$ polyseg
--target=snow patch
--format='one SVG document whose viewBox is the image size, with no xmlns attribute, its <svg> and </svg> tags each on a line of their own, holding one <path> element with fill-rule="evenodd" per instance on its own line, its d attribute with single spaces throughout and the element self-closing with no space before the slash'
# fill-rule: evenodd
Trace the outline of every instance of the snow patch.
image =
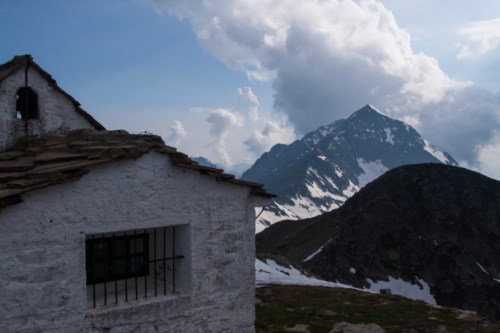
<svg viewBox="0 0 500 333">
<path fill-rule="evenodd" d="M 371 287 L 367 289 L 360 289 L 349 285 L 322 280 L 307 276 L 292 266 L 288 267 L 284 267 L 269 259 L 262 261 L 257 258 L 255 262 L 256 276 L 256 285 L 259 286 L 270 284 L 297 285 L 322 286 L 361 290 L 366 292 L 379 293 L 381 289 L 391 289 L 391 293 L 415 300 L 421 300 L 433 305 L 437 304 L 433 296 L 430 292 L 430 287 L 425 281 L 418 279 L 419 285 L 410 283 L 400 279 L 395 279 L 389 276 L 388 281 L 379 281 L 375 282 L 368 278 L 367 280 Z M 349 271 L 355 275 L 356 270 L 353 266 Z"/>
<path fill-rule="evenodd" d="M 352 286 L 342 284 L 318 279 L 307 276 L 292 266 L 288 268 L 281 266 L 272 260 L 266 259 L 265 262 L 256 259 L 255 263 L 256 275 L 256 285 L 259 286 L 270 284 L 299 285 L 301 285 L 335 287 L 353 289 Z"/>
<path fill-rule="evenodd" d="M 337 176 L 337 177 L 341 178 L 343 177 L 343 173 L 340 169 L 336 168 L 335 169 L 334 171 Z"/>
<path fill-rule="evenodd" d="M 320 188 L 316 182 L 311 182 L 313 183 L 306 183 L 306 187 L 313 198 L 321 198 L 328 197 L 332 194 L 330 193 L 325 191 Z"/>
<path fill-rule="evenodd" d="M 316 157 L 318 157 L 318 158 L 324 161 L 328 158 L 327 157 L 323 155 L 320 155 Z"/>
<path fill-rule="evenodd" d="M 349 184 L 347 188 L 344 190 L 343 191 L 343 195 L 348 198 L 352 196 L 358 192 L 360 188 L 361 187 L 359 187 L 351 182 L 351 180 L 349 180 Z"/>
<path fill-rule="evenodd" d="M 326 176 L 325 175 L 325 179 L 330 185 L 331 186 L 335 189 L 338 190 L 338 187 L 330 177 Z"/>
<path fill-rule="evenodd" d="M 476 262 L 475 262 L 476 264 L 485 274 L 490 275 L 486 270 L 480 263 Z"/>
<path fill-rule="evenodd" d="M 391 143 L 389 144 L 393 145 L 395 144 L 394 139 L 394 134 L 393 136 L 392 132 L 390 128 L 385 128 L 384 130 L 386 133 L 386 142 Z"/>
<path fill-rule="evenodd" d="M 367 106 L 368 106 L 373 110 L 382 115 L 383 115 L 385 114 L 374 106 L 370 104 L 367 104 Z"/>
<path fill-rule="evenodd" d="M 255 208 L 255 212 L 256 216 L 261 213 L 257 219 L 256 226 L 256 234 L 262 231 L 271 225 L 286 219 L 290 219 L 295 220 L 300 218 L 286 207 L 275 202 L 275 204 L 280 211 L 284 213 L 284 215 L 276 215 L 273 211 L 267 210 L 262 211 L 262 207 Z"/>
<path fill-rule="evenodd" d="M 326 127 L 321 127 L 319 130 L 320 134 L 324 137 L 330 134 L 335 130 L 336 130 L 337 126 L 328 126 Z"/>
<path fill-rule="evenodd" d="M 322 209 L 309 199 L 310 198 L 298 196 L 291 199 L 293 203 L 293 210 L 294 214 L 301 218 L 313 217 L 323 213 Z"/>
<path fill-rule="evenodd" d="M 372 162 L 368 162 L 361 158 L 357 158 L 358 166 L 364 171 L 358 177 L 359 188 L 364 187 L 368 183 L 377 178 L 389 169 L 378 160 Z"/>
<path fill-rule="evenodd" d="M 321 179 L 321 177 L 317 170 L 311 167 L 308 167 L 306 171 L 306 172 L 308 175 L 312 175 L 319 179 Z"/>
<path fill-rule="evenodd" d="M 424 150 L 426 151 L 436 158 L 436 159 L 445 164 L 449 164 L 450 162 L 448 158 L 446 157 L 444 153 L 431 144 L 426 140 L 424 138 Z"/>
<path fill-rule="evenodd" d="M 275 202 L 276 210 L 280 212 L 278 214 L 273 210 L 264 210 L 261 214 L 262 207 L 255 209 L 256 215 L 261 213 L 259 217 L 256 220 L 256 233 L 259 233 L 271 225 L 284 220 L 295 220 L 313 217 L 332 210 L 339 207 L 346 199 L 346 197 L 326 192 L 320 190 L 319 192 L 314 192 L 318 195 L 324 195 L 334 200 L 333 202 L 319 206 L 312 201 L 307 197 L 296 196 L 295 198 L 292 198 L 292 204 L 286 204 L 282 205 Z M 310 190 L 318 186 L 315 184 Z"/>
<path fill-rule="evenodd" d="M 392 293 L 398 295 L 403 296 L 410 299 L 417 300 L 421 300 L 427 303 L 437 305 L 436 301 L 434 297 L 430 291 L 430 287 L 424 280 L 418 279 L 419 285 L 410 283 L 405 281 L 401 279 L 396 279 L 389 276 L 387 281 L 377 281 L 375 282 L 370 279 L 366 279 L 370 285 L 369 290 L 374 292 L 378 292 L 382 289 L 390 289 Z"/>
<path fill-rule="evenodd" d="M 307 257 L 307 258 L 303 260 L 305 262 L 310 260 L 315 256 L 320 253 L 323 249 L 330 241 L 329 239 L 328 241 L 313 253 Z"/>
</svg>

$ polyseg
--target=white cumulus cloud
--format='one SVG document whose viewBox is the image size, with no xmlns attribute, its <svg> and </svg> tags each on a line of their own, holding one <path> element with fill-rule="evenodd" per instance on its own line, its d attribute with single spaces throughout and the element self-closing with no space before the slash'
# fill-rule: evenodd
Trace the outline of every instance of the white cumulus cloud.
<svg viewBox="0 0 500 333">
<path fill-rule="evenodd" d="M 186 130 L 185 130 L 183 125 L 180 121 L 176 120 L 175 120 L 170 127 L 170 133 L 167 139 L 167 144 L 174 145 L 172 146 L 177 146 L 180 144 L 181 140 L 185 138 L 187 134 Z"/>
<path fill-rule="evenodd" d="M 210 134 L 218 140 L 224 139 L 231 128 L 235 126 L 241 126 L 243 121 L 241 117 L 236 113 L 228 109 L 224 109 L 219 109 L 209 110 L 209 116 L 207 117 L 207 121 L 211 126 L 210 130 Z"/>
<path fill-rule="evenodd" d="M 485 171 L 487 174 L 496 175 L 500 175 L 500 160 L 499 156 L 500 148 L 500 133 L 496 133 L 498 134 L 490 141 L 490 143 L 484 146 L 479 149 L 480 160 L 482 165 L 481 164 L 481 169 Z"/>
<path fill-rule="evenodd" d="M 476 58 L 494 50 L 500 46 L 500 18 L 480 21 L 470 23 L 462 27 L 458 30 L 458 34 L 463 36 L 466 38 L 466 42 L 459 44 L 459 52 L 457 56 L 460 59 L 469 59 Z"/>
<path fill-rule="evenodd" d="M 457 159 L 466 161 L 472 165 L 479 165 L 481 147 L 488 146 L 500 127 L 500 102 L 495 95 L 468 82 L 454 80 L 442 71 L 435 59 L 412 50 L 410 35 L 400 27 L 392 13 L 376 0 L 345 1 L 341 0 L 292 0 L 284 1 L 262 0 L 258 1 L 236 0 L 231 1 L 219 0 L 206 1 L 198 0 L 142 0 L 152 4 L 158 12 L 174 15 L 188 20 L 201 45 L 211 54 L 232 69 L 244 71 L 251 80 L 273 80 L 274 109 L 285 114 L 299 135 L 344 117 L 366 104 L 370 103 L 400 119 L 410 119 L 429 140 L 439 147 L 448 151 Z M 487 34 L 484 25 L 464 27 L 464 33 L 477 39 L 485 50 L 496 46 L 496 30 Z M 262 132 L 247 142 L 247 146 L 257 147 L 269 134 Z"/>
<path fill-rule="evenodd" d="M 227 166 L 232 164 L 232 161 L 226 149 L 226 138 L 232 128 L 237 127 L 241 127 L 243 124 L 243 118 L 236 113 L 228 109 L 220 109 L 206 110 L 210 113 L 206 119 L 210 126 L 209 134 L 215 139 L 208 145 L 212 148 L 213 152 L 220 162 Z"/>
<path fill-rule="evenodd" d="M 242 88 L 238 88 L 238 92 L 240 108 L 242 108 L 244 112 L 248 112 L 250 118 L 253 123 L 258 122 L 260 118 L 259 111 L 260 102 L 250 87 L 244 87 Z"/>
<path fill-rule="evenodd" d="M 253 152 L 256 156 L 260 156 L 263 153 L 267 151 L 273 146 L 278 143 L 289 143 L 295 139 L 295 134 L 293 128 L 288 126 L 284 124 L 279 124 L 273 121 L 269 121 L 265 126 L 263 131 L 255 130 L 250 137 L 244 143 L 249 151 Z"/>
</svg>

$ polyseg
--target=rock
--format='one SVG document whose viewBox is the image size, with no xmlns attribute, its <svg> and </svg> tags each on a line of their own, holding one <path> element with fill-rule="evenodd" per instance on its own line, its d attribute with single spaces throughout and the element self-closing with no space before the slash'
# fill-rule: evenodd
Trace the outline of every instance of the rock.
<svg viewBox="0 0 500 333">
<path fill-rule="evenodd" d="M 402 333 L 419 333 L 416 329 L 412 328 L 410 328 L 406 330 Z"/>
<path fill-rule="evenodd" d="M 329 310 L 315 310 L 314 313 L 316 316 L 323 317 L 333 317 L 337 315 L 337 313 L 333 311 Z"/>
<path fill-rule="evenodd" d="M 285 332 L 303 333 L 310 333 L 310 331 L 308 329 L 309 325 L 300 324 L 296 324 L 295 326 L 291 328 L 286 328 L 286 327 L 282 330 Z"/>
<path fill-rule="evenodd" d="M 483 319 L 479 317 L 478 316 L 476 312 L 458 309 L 453 309 L 453 311 L 456 315 L 456 318 L 468 321 L 479 322 Z"/>
<path fill-rule="evenodd" d="M 392 293 L 391 289 L 387 288 L 385 289 L 380 289 L 380 294 L 388 295 L 392 295 Z"/>
<path fill-rule="evenodd" d="M 378 325 L 373 323 L 369 324 L 352 324 L 344 322 L 339 322 L 341 323 L 336 323 L 332 328 L 329 333 L 385 333 L 385 330 L 383 329 Z"/>
</svg>

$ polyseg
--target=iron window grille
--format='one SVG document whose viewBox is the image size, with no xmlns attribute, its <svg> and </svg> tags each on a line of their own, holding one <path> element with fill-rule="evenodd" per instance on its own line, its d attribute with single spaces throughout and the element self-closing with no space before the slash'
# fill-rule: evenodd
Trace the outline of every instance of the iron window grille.
<svg viewBox="0 0 500 333">
<path fill-rule="evenodd" d="M 87 296 L 88 303 L 92 308 L 147 298 L 176 293 L 176 278 L 177 272 L 176 261 L 185 258 L 176 252 L 176 227 L 160 227 L 162 228 L 147 229 L 107 234 L 89 235 L 86 240 L 86 262 Z"/>
<path fill-rule="evenodd" d="M 117 280 L 148 275 L 149 269 L 148 249 L 149 235 L 146 233 L 141 233 L 143 234 L 105 237 L 105 236 L 86 240 L 86 257 L 87 285 L 113 281 Z"/>
</svg>

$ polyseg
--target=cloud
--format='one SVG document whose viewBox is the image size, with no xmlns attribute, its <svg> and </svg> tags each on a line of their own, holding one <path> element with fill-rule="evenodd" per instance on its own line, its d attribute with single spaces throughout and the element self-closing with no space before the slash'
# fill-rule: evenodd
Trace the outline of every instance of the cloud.
<svg viewBox="0 0 500 333">
<path fill-rule="evenodd" d="M 230 128 L 234 126 L 242 126 L 243 119 L 237 114 L 230 110 L 226 109 L 215 109 L 209 111 L 210 113 L 207 118 L 207 122 L 211 125 L 210 134 L 219 141 L 225 138 Z"/>
<path fill-rule="evenodd" d="M 187 134 L 186 130 L 185 130 L 183 125 L 180 121 L 176 120 L 175 120 L 170 127 L 170 133 L 167 139 L 167 143 L 173 145 L 173 146 L 177 146 L 180 144 L 181 140 L 185 138 Z"/>
<path fill-rule="evenodd" d="M 434 58 L 412 51 L 409 33 L 399 27 L 392 13 L 376 0 L 360 0 L 354 1 L 332 0 L 247 1 L 243 0 L 226 1 L 178 0 L 148 0 L 158 12 L 168 13 L 188 20 L 201 45 L 210 53 L 230 68 L 245 72 L 251 80 L 273 80 L 274 107 L 277 112 L 284 113 L 299 135 L 347 116 L 365 104 L 369 103 L 400 119 L 411 119 L 425 137 L 439 147 L 448 151 L 457 159 L 466 161 L 472 165 L 478 165 L 479 151 L 493 139 L 500 124 L 500 103 L 493 93 L 477 87 L 473 83 L 454 80 L 443 72 Z M 480 29 L 473 25 L 464 29 L 466 36 L 482 36 L 481 43 L 489 50 L 496 44 L 495 33 L 487 34 L 483 24 Z M 248 140 L 247 146 L 255 151 L 268 135 L 263 132 Z"/>
<path fill-rule="evenodd" d="M 248 164 L 252 162 L 263 153 L 277 143 L 289 143 L 296 138 L 293 126 L 289 124 L 285 115 L 260 115 L 258 109 L 260 105 L 259 99 L 249 86 L 236 89 L 238 98 L 234 108 L 222 108 L 214 109 L 199 107 L 190 108 L 190 112 L 204 116 L 207 125 L 206 132 L 211 138 L 207 145 L 211 149 L 198 153 L 230 169 L 239 163 Z M 192 137 L 204 131 L 199 129 L 189 137 Z M 189 117 L 192 121 L 203 117 Z"/>
<path fill-rule="evenodd" d="M 486 174 L 500 175 L 500 161 L 499 157 L 500 147 L 500 133 L 496 133 L 498 134 L 490 141 L 490 143 L 484 146 L 479 149 L 479 153 L 481 164 L 480 169 L 484 171 Z"/>
<path fill-rule="evenodd" d="M 260 120 L 259 109 L 260 103 L 256 95 L 255 95 L 250 87 L 245 87 L 241 88 L 238 88 L 237 92 L 240 98 L 239 103 L 239 107 L 249 114 L 251 120 L 254 124 Z"/>
<path fill-rule="evenodd" d="M 206 119 L 210 126 L 209 133 L 214 139 L 209 145 L 215 155 L 224 165 L 228 166 L 232 165 L 231 159 L 226 149 L 226 138 L 230 130 L 234 127 L 241 127 L 243 124 L 243 118 L 233 111 L 226 109 L 215 109 L 211 110 L 206 110 L 210 113 Z"/>
<path fill-rule="evenodd" d="M 470 23 L 462 27 L 458 30 L 458 34 L 466 38 L 466 42 L 459 44 L 459 52 L 457 56 L 458 59 L 471 59 L 476 58 L 494 50 L 500 46 L 500 18 L 480 21 Z"/>
<path fill-rule="evenodd" d="M 244 143 L 249 151 L 253 152 L 255 155 L 259 156 L 263 153 L 267 151 L 273 146 L 278 143 L 289 143 L 295 139 L 295 134 L 293 128 L 285 125 L 286 124 L 279 124 L 270 120 L 265 126 L 262 131 L 255 130 L 250 137 Z"/>
</svg>

